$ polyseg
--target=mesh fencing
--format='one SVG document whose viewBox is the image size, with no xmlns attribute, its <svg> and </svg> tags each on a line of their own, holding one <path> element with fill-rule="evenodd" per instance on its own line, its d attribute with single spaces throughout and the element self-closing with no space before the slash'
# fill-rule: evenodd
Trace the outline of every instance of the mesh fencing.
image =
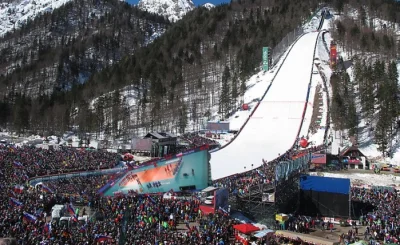
<svg viewBox="0 0 400 245">
<path fill-rule="evenodd" d="M 294 42 L 298 37 L 304 33 L 304 31 L 303 27 L 300 26 L 295 29 L 287 34 L 275 47 L 274 46 L 271 53 L 272 59 L 272 66 L 275 66 L 276 64 L 282 56 L 286 51 L 290 45 L 294 43 Z"/>
</svg>

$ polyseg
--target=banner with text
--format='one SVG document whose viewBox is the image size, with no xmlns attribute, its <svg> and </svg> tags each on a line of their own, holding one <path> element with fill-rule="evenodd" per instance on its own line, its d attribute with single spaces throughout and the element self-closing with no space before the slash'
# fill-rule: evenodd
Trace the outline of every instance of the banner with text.
<svg viewBox="0 0 400 245">
<path fill-rule="evenodd" d="M 267 47 L 263 47 L 262 62 L 263 60 L 263 69 L 264 71 L 268 71 L 269 69 L 269 48 Z"/>
</svg>

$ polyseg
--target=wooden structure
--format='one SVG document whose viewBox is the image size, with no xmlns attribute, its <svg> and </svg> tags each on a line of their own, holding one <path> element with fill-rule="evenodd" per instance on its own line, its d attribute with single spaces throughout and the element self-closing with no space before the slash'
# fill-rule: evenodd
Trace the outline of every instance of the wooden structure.
<svg viewBox="0 0 400 245">
<path fill-rule="evenodd" d="M 353 145 L 344 149 L 339 153 L 339 157 L 342 164 L 346 165 L 350 168 L 357 169 L 369 169 L 369 163 L 366 156 L 360 151 L 357 145 Z"/>
<path fill-rule="evenodd" d="M 143 138 L 146 139 L 151 139 L 153 143 L 152 145 L 151 154 L 152 157 L 163 157 L 164 155 L 177 153 L 176 152 L 177 142 L 177 136 L 174 135 L 169 133 L 159 132 L 150 132 Z"/>
</svg>

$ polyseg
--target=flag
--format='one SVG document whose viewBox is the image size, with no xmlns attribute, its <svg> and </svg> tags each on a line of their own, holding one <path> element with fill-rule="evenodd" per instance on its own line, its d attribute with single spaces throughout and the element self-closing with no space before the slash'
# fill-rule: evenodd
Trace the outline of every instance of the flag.
<svg viewBox="0 0 400 245">
<path fill-rule="evenodd" d="M 28 180 L 29 178 L 29 176 L 25 174 L 23 174 L 22 177 L 23 180 Z"/>
<path fill-rule="evenodd" d="M 75 210 L 73 206 L 71 205 L 73 204 L 67 204 L 67 210 L 73 217 L 75 214 Z"/>
<path fill-rule="evenodd" d="M 16 195 L 16 193 L 14 191 L 10 190 L 9 193 L 9 195 L 7 196 L 11 197 L 15 197 Z"/>
<path fill-rule="evenodd" d="M 23 220 L 27 222 L 36 222 L 37 218 L 33 215 L 26 212 L 24 212 L 23 215 Z"/>
<path fill-rule="evenodd" d="M 50 234 L 52 229 L 51 224 L 52 223 L 47 223 L 46 225 L 45 223 L 44 230 L 45 232 L 49 234 Z"/>
<path fill-rule="evenodd" d="M 14 161 L 13 165 L 15 166 L 13 167 L 20 168 L 24 168 L 23 164 L 17 161 Z"/>
<path fill-rule="evenodd" d="M 169 226 L 167 222 L 163 221 L 162 225 L 164 228 L 168 228 Z"/>
<path fill-rule="evenodd" d="M 47 193 L 53 193 L 53 190 L 52 190 L 47 186 L 43 184 L 42 185 L 42 191 L 46 192 Z"/>
<path fill-rule="evenodd" d="M 74 215 L 76 214 L 72 215 L 71 219 L 72 217 L 72 221 L 77 222 L 78 222 L 78 219 L 76 215 Z"/>
<path fill-rule="evenodd" d="M 221 207 L 219 207 L 219 211 L 220 211 L 225 214 L 228 215 L 229 215 L 229 212 L 223 208 Z"/>
<path fill-rule="evenodd" d="M 87 222 L 85 225 L 81 226 L 80 230 L 78 230 L 82 233 L 85 233 L 87 230 Z"/>
<path fill-rule="evenodd" d="M 107 241 L 112 240 L 114 239 L 112 237 L 103 235 L 95 234 L 95 241 L 98 242 L 103 242 Z"/>
<path fill-rule="evenodd" d="M 22 207 L 23 205 L 23 203 L 16 199 L 11 197 L 10 200 L 10 205 L 17 207 Z"/>
<path fill-rule="evenodd" d="M 15 185 L 14 190 L 14 192 L 19 194 L 23 192 L 24 188 L 23 186 L 19 185 Z"/>
<path fill-rule="evenodd" d="M 156 202 L 150 195 L 146 194 L 146 197 L 154 204 L 156 204 Z"/>
</svg>

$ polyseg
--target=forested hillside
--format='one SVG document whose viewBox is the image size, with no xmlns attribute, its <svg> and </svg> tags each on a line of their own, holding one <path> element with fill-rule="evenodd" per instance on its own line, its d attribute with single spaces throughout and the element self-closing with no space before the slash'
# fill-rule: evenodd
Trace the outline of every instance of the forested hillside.
<svg viewBox="0 0 400 245">
<path fill-rule="evenodd" d="M 77 84 L 82 84 L 95 72 L 118 62 L 124 56 L 131 54 L 140 47 L 145 46 L 154 39 L 157 35 L 161 35 L 169 24 L 164 18 L 144 12 L 123 2 L 116 0 L 77 0 L 70 2 L 64 6 L 49 13 L 44 14 L 29 22 L 13 32 L 0 39 L 0 95 L 4 96 L 10 93 L 16 93 L 30 97 L 47 96 L 56 91 L 69 91 Z"/>
<path fill-rule="evenodd" d="M 363 1 L 338 1 L 334 2 L 340 15 L 331 28 L 332 35 L 340 50 L 348 55 L 347 59 L 340 58 L 336 72 L 332 75 L 330 80 L 333 88 L 332 103 L 332 120 L 337 130 L 347 130 L 349 136 L 353 136 L 363 144 L 371 141 L 377 144 L 380 151 L 390 155 L 392 151 L 392 141 L 399 129 L 400 102 L 399 98 L 400 94 L 398 79 L 398 71 L 396 65 L 400 52 L 399 38 L 400 22 L 400 3 L 393 1 L 377 1 L 373 0 Z M 351 67 L 353 80 L 344 69 Z"/>
<path fill-rule="evenodd" d="M 110 66 L 90 77 L 86 83 L 75 82 L 70 86 L 63 85 L 63 75 L 59 76 L 59 88 L 48 94 L 44 93 L 37 99 L 30 98 L 21 93 L 17 99 L 13 93 L 4 100 L 3 107 L 9 109 L 13 105 L 13 110 L 3 110 L 2 123 L 11 122 L 15 130 L 21 132 L 27 129 L 37 132 L 50 131 L 54 133 L 70 128 L 73 124 L 77 124 L 82 132 L 109 132 L 114 135 L 134 128 L 169 130 L 178 128 L 183 131 L 189 120 L 197 121 L 210 115 L 212 107 L 217 106 L 223 116 L 235 107 L 245 89 L 244 80 L 259 68 L 261 61 L 261 51 L 263 46 L 274 46 L 289 32 L 306 20 L 318 6 L 316 0 L 303 1 L 249 0 L 240 0 L 228 5 L 222 5 L 213 9 L 199 8 L 191 12 L 168 29 L 166 33 L 149 45 L 137 50 L 133 56 L 127 56 L 118 64 Z M 120 95 L 120 90 L 129 85 L 137 97 L 135 106 L 130 106 Z M 57 18 L 50 15 L 42 18 L 48 21 L 54 19 L 53 23 L 61 22 L 66 18 Z M 111 21 L 116 28 L 109 31 L 112 37 L 117 37 L 119 24 Z M 15 73 L 14 78 L 19 82 L 22 78 Z M 55 68 L 60 71 L 64 70 L 65 66 Z M 64 43 L 65 47 L 71 47 L 71 43 Z M 46 62 L 54 56 L 49 57 L 41 61 Z M 110 39 L 106 39 L 108 45 L 112 45 Z M 119 57 L 123 52 L 119 52 L 114 55 Z M 118 20 L 123 19 L 120 12 Z M 2 82 L 6 84 L 16 84 L 11 82 Z M 11 81 L 9 77 L 3 81 Z M 95 104 L 91 103 L 97 97 Z"/>
</svg>

